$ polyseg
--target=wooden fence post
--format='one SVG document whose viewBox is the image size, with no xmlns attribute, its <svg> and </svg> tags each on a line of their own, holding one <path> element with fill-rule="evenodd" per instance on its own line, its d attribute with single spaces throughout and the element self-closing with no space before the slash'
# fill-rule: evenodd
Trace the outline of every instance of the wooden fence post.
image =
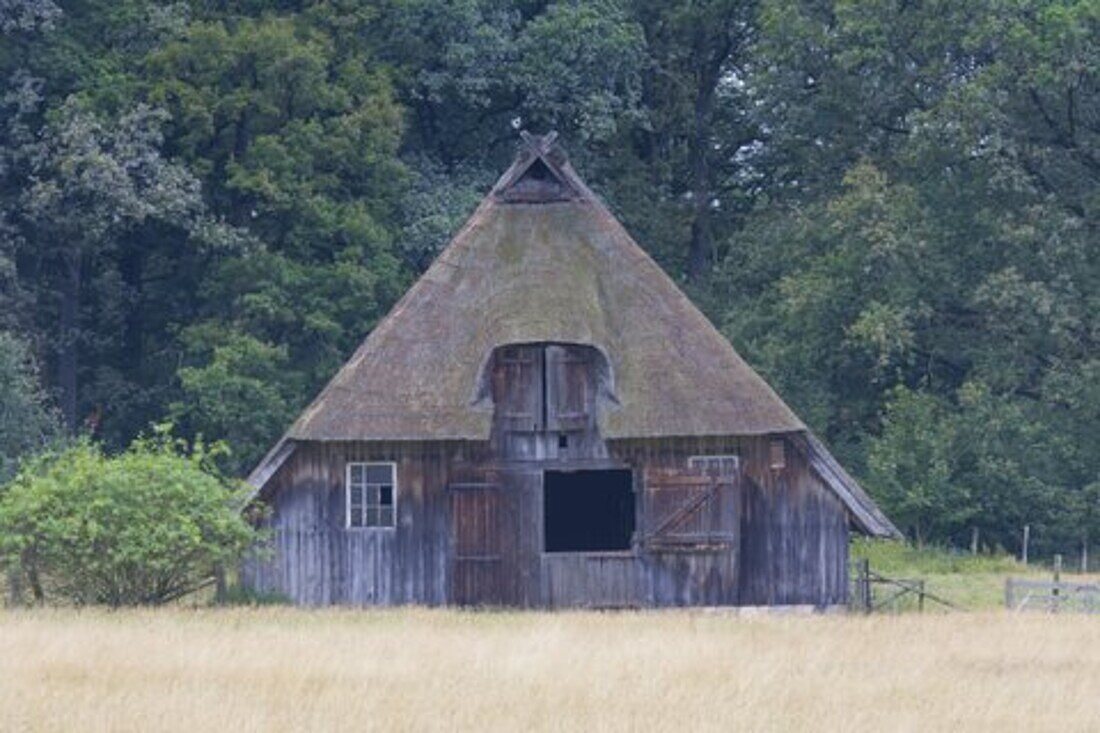
<svg viewBox="0 0 1100 733">
<path fill-rule="evenodd" d="M 215 603 L 221 605 L 225 603 L 227 598 L 227 580 L 224 566 L 220 562 L 214 567 L 215 581 Z"/>
<path fill-rule="evenodd" d="M 1030 530 L 1030 525 L 1025 525 L 1023 531 L 1022 556 L 1022 563 L 1026 566 L 1028 562 Z"/>
<path fill-rule="evenodd" d="M 1051 606 L 1052 612 L 1056 613 L 1059 611 L 1060 599 L 1060 590 L 1059 586 L 1062 567 L 1062 555 L 1057 553 L 1054 557 L 1054 586 L 1052 591 Z"/>
<path fill-rule="evenodd" d="M 859 561 L 858 568 L 858 575 L 860 579 L 859 586 L 859 590 L 860 606 L 863 613 L 868 614 L 872 612 L 872 598 L 870 582 L 869 560 L 864 558 Z"/>
<path fill-rule="evenodd" d="M 1014 586 L 1013 578 L 1009 577 L 1005 581 L 1005 608 L 1012 611 L 1015 607 Z"/>
</svg>

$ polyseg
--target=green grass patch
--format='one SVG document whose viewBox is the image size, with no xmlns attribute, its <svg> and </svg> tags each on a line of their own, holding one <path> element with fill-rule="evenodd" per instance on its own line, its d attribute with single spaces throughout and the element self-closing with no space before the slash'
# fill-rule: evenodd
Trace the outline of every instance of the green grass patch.
<svg viewBox="0 0 1100 733">
<path fill-rule="evenodd" d="M 873 572 L 888 577 L 925 581 L 925 590 L 962 609 L 973 610 L 998 608 L 1003 605 L 1005 579 L 1010 576 L 1030 576 L 1045 574 L 1043 569 L 1023 565 L 1009 555 L 972 554 L 940 547 L 918 548 L 908 543 L 860 538 L 853 541 L 851 547 L 852 561 L 867 559 Z M 900 610 L 908 610 L 916 607 L 914 599 L 908 598 L 899 604 Z M 875 586 L 876 598 L 890 594 L 890 588 Z M 935 603 L 926 603 L 927 611 L 943 607 Z"/>
<path fill-rule="evenodd" d="M 868 559 L 873 569 L 886 575 L 971 574 L 999 573 L 1006 574 L 1031 572 L 1030 568 L 1021 564 L 1013 556 L 1003 555 L 971 554 L 945 548 L 935 547 L 919 548 L 906 542 L 860 538 L 852 541 L 851 554 L 853 560 Z"/>
</svg>

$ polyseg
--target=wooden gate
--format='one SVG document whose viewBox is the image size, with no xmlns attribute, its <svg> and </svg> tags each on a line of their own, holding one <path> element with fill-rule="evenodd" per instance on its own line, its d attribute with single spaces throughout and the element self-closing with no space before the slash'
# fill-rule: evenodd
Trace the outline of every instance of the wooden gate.
<svg viewBox="0 0 1100 733">
<path fill-rule="evenodd" d="M 514 525 L 510 520 L 510 507 L 498 483 L 457 483 L 449 485 L 452 535 L 452 559 L 450 573 L 450 602 L 460 605 L 511 605 L 515 604 L 516 586 L 512 565 L 508 556 L 511 543 L 506 542 L 508 530 Z"/>
</svg>

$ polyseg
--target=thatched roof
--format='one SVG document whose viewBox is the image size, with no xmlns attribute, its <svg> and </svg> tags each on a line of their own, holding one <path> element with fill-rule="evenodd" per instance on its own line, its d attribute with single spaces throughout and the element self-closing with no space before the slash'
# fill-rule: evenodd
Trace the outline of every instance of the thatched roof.
<svg viewBox="0 0 1100 733">
<path fill-rule="evenodd" d="M 589 345 L 599 350 L 610 364 L 610 394 L 602 399 L 598 417 L 600 434 L 607 439 L 786 434 L 850 511 L 855 525 L 871 535 L 900 536 L 897 530 L 768 385 L 631 237 L 579 178 L 552 137 L 527 137 L 517 159 L 434 263 L 370 335 L 248 478 L 258 493 L 302 441 L 489 440 L 493 410 L 483 390 L 484 373 L 494 348 L 510 344 L 549 342 Z"/>
<path fill-rule="evenodd" d="M 576 174 L 559 148 L 537 137 L 524 146 L 515 162 L 432 266 L 378 326 L 287 433 L 297 440 L 482 440 L 490 437 L 491 405 L 478 401 L 477 384 L 493 348 L 511 343 L 564 342 L 595 346 L 609 358 L 617 403 L 605 404 L 600 415 L 600 433 L 607 439 L 667 436 L 746 435 L 803 430 L 800 420 L 630 236 Z"/>
</svg>

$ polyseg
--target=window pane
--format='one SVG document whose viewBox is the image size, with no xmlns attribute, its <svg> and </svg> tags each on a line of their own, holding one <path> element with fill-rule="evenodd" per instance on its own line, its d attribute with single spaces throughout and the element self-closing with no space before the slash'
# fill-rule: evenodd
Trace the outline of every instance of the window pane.
<svg viewBox="0 0 1100 733">
<path fill-rule="evenodd" d="M 363 481 L 365 468 L 363 464 L 351 464 L 350 469 L 350 480 L 352 484 L 361 484 Z"/>
<path fill-rule="evenodd" d="M 366 510 L 366 515 L 365 526 L 379 526 L 379 510 L 375 507 L 368 506 Z"/>
<path fill-rule="evenodd" d="M 387 484 L 392 484 L 393 480 L 392 476 L 393 472 L 393 466 L 386 464 L 374 464 L 366 466 L 366 479 L 368 483 Z"/>
<path fill-rule="evenodd" d="M 688 466 L 711 476 L 729 476 L 736 475 L 738 471 L 738 457 L 734 455 L 718 455 L 714 456 L 693 456 L 688 458 Z"/>
<path fill-rule="evenodd" d="M 376 485 L 368 485 L 366 488 L 366 496 L 365 503 L 369 506 L 377 506 L 379 503 L 379 487 Z"/>
<path fill-rule="evenodd" d="M 395 526 L 394 515 L 394 508 L 391 506 L 387 506 L 379 510 L 379 522 L 381 526 Z"/>
<path fill-rule="evenodd" d="M 393 506 L 393 487 L 388 485 L 379 486 L 380 492 L 380 498 L 379 503 L 384 506 Z"/>
</svg>

